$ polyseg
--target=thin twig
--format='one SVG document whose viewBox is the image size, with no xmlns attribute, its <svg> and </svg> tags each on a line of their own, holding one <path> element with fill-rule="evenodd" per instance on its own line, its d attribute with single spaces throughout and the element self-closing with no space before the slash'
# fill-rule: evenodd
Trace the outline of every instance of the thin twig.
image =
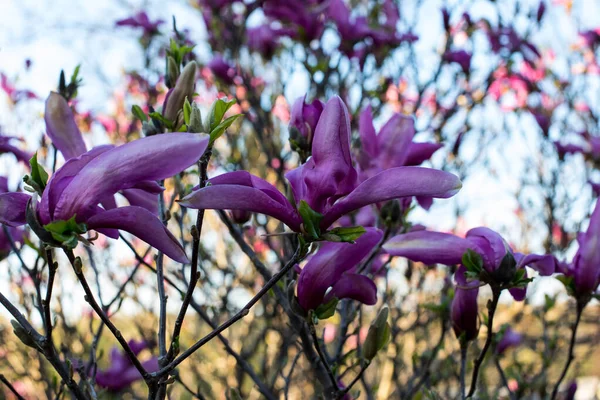
<svg viewBox="0 0 600 400">
<path fill-rule="evenodd" d="M 576 342 L 576 335 L 577 331 L 580 321 L 583 310 L 588 301 L 582 301 L 578 300 L 577 305 L 577 310 L 576 319 L 572 327 L 572 333 L 569 346 L 568 355 L 567 361 L 558 380 L 555 385 L 552 392 L 551 400 L 554 400 L 558 394 L 559 388 L 568 371 L 570 365 L 574 359 L 574 349 Z"/>
<path fill-rule="evenodd" d="M 162 368 L 158 371 L 150 374 L 151 378 L 156 380 L 170 373 L 178 365 L 189 357 L 196 351 L 210 341 L 219 334 L 247 315 L 248 315 L 249 311 L 272 287 L 276 285 L 279 280 L 298 262 L 299 250 L 297 250 L 293 257 L 288 262 L 272 279 L 268 281 L 262 289 L 236 314 L 197 342 L 166 366 Z"/>
<path fill-rule="evenodd" d="M 15 388 L 12 385 L 6 378 L 3 374 L 0 374 L 0 381 L 6 385 L 11 392 L 15 395 L 18 400 L 25 400 L 25 398 L 19 394 Z"/>
<path fill-rule="evenodd" d="M 332 389 L 334 393 L 328 393 L 327 396 L 332 395 L 336 397 L 339 392 L 339 387 L 338 387 L 336 378 L 322 349 L 320 345 L 319 339 L 316 333 L 316 331 L 313 321 L 308 321 L 310 332 L 313 340 L 314 346 L 321 362 L 325 368 L 331 384 Z M 309 319 L 313 316 L 309 315 Z"/>
<path fill-rule="evenodd" d="M 475 360 L 474 365 L 471 384 L 467 397 L 468 398 L 472 397 L 476 389 L 479 370 L 484 360 L 485 356 L 491 345 L 493 336 L 493 322 L 494 316 L 500 295 L 501 289 L 497 287 L 492 286 L 492 298 L 488 304 L 487 338 L 483 348 L 477 359 Z"/>
</svg>

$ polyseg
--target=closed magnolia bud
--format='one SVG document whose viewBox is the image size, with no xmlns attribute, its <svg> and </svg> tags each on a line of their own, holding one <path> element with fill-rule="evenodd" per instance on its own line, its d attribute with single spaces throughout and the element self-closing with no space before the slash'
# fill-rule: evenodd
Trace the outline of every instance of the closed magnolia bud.
<svg viewBox="0 0 600 400">
<path fill-rule="evenodd" d="M 169 55 L 166 60 L 166 65 L 165 82 L 166 86 L 170 89 L 174 87 L 180 74 L 180 70 L 178 65 L 174 59 Z"/>
<path fill-rule="evenodd" d="M 231 219 L 237 224 L 243 224 L 249 221 L 252 215 L 252 213 L 248 211 L 244 210 L 232 210 L 230 211 Z"/>
<path fill-rule="evenodd" d="M 462 289 L 457 287 L 454 296 L 451 306 L 451 317 L 453 329 L 457 337 L 458 338 L 465 341 L 470 341 L 477 338 L 479 330 L 478 305 L 477 301 L 478 291 L 477 289 Z"/>
<path fill-rule="evenodd" d="M 196 104 L 197 103 L 191 103 L 190 119 L 188 127 L 188 132 L 196 133 L 200 133 L 204 131 L 203 126 L 200 110 Z"/>
<path fill-rule="evenodd" d="M 37 348 L 37 346 L 35 342 L 27 332 L 18 321 L 14 320 L 11 320 L 11 324 L 13 327 L 14 332 L 16 336 L 20 339 L 22 343 L 28 346 L 33 348 Z"/>
<path fill-rule="evenodd" d="M 500 264 L 497 269 L 496 269 L 490 274 L 495 282 L 503 284 L 512 281 L 513 277 L 515 276 L 517 263 L 513 255 L 510 251 L 507 251 Z"/>
<path fill-rule="evenodd" d="M 324 104 L 319 100 L 315 100 L 311 103 L 305 103 L 306 95 L 298 98 L 292 106 L 289 126 L 290 136 L 290 140 L 297 151 L 304 151 L 310 153 L 312 144 L 312 139 L 319 119 L 324 108 Z"/>
<path fill-rule="evenodd" d="M 389 310 L 387 306 L 384 306 L 380 311 L 375 319 L 369 328 L 368 333 L 363 348 L 363 355 L 365 359 L 370 360 L 374 358 L 378 351 L 382 349 L 388 342 L 390 337 L 390 327 L 388 321 Z"/>
<path fill-rule="evenodd" d="M 179 111 L 182 110 L 186 97 L 191 101 L 194 93 L 195 81 L 196 79 L 197 65 L 194 61 L 190 61 L 185 67 L 178 78 L 175 86 L 169 94 L 165 101 L 165 104 L 163 108 L 163 116 L 170 121 L 176 121 Z"/>
</svg>

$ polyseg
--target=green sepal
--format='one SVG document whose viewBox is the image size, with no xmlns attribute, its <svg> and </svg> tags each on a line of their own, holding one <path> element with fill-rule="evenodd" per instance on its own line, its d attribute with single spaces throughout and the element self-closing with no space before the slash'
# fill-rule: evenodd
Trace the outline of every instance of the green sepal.
<svg viewBox="0 0 600 400">
<path fill-rule="evenodd" d="M 314 312 L 315 316 L 319 319 L 323 320 L 332 317 L 335 313 L 336 309 L 339 299 L 334 297 L 326 303 L 319 305 Z"/>
<path fill-rule="evenodd" d="M 183 107 L 184 123 L 187 125 L 191 124 L 190 123 L 191 109 L 191 105 L 187 97 L 188 96 L 186 96 Z"/>
<path fill-rule="evenodd" d="M 310 207 L 306 201 L 301 200 L 298 209 L 298 211 L 303 220 L 303 224 L 305 232 L 311 239 L 316 240 L 320 239 L 321 232 L 319 227 L 320 223 L 323 218 L 323 215 L 315 211 Z"/>
<path fill-rule="evenodd" d="M 44 225 L 44 229 L 49 232 L 55 240 L 59 242 L 64 246 L 70 249 L 76 248 L 79 240 L 79 235 L 83 234 L 87 232 L 87 227 L 85 223 L 76 223 L 76 215 L 68 220 L 60 220 L 54 221 L 48 224 Z"/>
<path fill-rule="evenodd" d="M 160 122 L 166 126 L 167 128 L 172 129 L 173 127 L 173 122 L 163 116 L 161 113 L 157 112 L 153 112 L 149 114 L 149 117 Z"/>
<path fill-rule="evenodd" d="M 483 270 L 483 260 L 481 256 L 477 253 L 471 249 L 467 249 L 465 253 L 463 254 L 462 259 L 462 263 L 469 272 L 474 272 L 478 274 Z"/>
<path fill-rule="evenodd" d="M 48 179 L 48 175 L 42 166 L 38 164 L 37 158 L 37 154 L 36 152 L 29 161 L 31 168 L 31 174 L 30 176 L 34 183 L 37 184 L 42 191 L 45 189 Z"/>
<path fill-rule="evenodd" d="M 365 228 L 361 226 L 355 226 L 351 227 L 338 227 L 328 231 L 323 234 L 322 236 L 325 240 L 333 242 L 344 242 L 353 243 L 366 232 Z"/>
</svg>

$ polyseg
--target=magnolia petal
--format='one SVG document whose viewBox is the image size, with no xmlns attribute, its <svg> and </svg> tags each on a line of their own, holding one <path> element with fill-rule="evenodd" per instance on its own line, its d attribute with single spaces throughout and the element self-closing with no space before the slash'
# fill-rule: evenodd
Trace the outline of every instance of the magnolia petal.
<svg viewBox="0 0 600 400">
<path fill-rule="evenodd" d="M 473 249 L 472 245 L 468 240 L 446 233 L 427 231 L 422 230 L 394 236 L 383 245 L 383 249 L 391 255 L 404 257 L 409 259 L 427 264 L 433 264 L 438 263 L 446 265 L 452 265 L 461 263 L 463 254 L 469 249 Z"/>
<path fill-rule="evenodd" d="M 79 156 L 87 151 L 86 146 L 80 131 L 75 121 L 73 113 L 65 98 L 57 93 L 51 92 L 45 103 L 45 112 L 44 116 L 46 127 L 46 132 L 54 145 L 62 154 L 66 161 Z"/>
<path fill-rule="evenodd" d="M 333 286 L 331 291 L 327 295 L 325 302 L 330 298 L 336 297 L 339 299 L 349 298 L 360 302 L 367 305 L 374 305 L 377 301 L 377 288 L 372 279 L 364 275 L 346 272 L 337 281 Z"/>
<path fill-rule="evenodd" d="M 515 259 L 517 262 L 517 268 L 522 268 L 528 266 L 533 269 L 539 272 L 543 276 L 550 276 L 556 271 L 557 267 L 557 261 L 555 257 L 551 255 L 540 255 L 534 254 L 524 255 L 520 253 L 515 252 L 514 255 Z"/>
<path fill-rule="evenodd" d="M 380 241 L 382 236 L 382 232 L 373 228 L 367 228 L 366 232 L 356 240 L 356 243 L 339 243 L 327 242 L 322 244 L 315 255 L 311 258 L 302 270 L 298 279 L 298 285 L 297 290 L 299 303 L 306 310 L 314 309 L 322 303 L 326 292 L 328 288 L 336 284 L 344 273 L 350 270 L 360 263 Z"/>
<path fill-rule="evenodd" d="M 409 145 L 408 153 L 405 162 L 405 166 L 416 166 L 421 164 L 425 161 L 430 159 L 433 154 L 438 150 L 444 146 L 436 143 L 416 143 L 414 142 Z"/>
<path fill-rule="evenodd" d="M 379 160 L 379 166 L 385 169 L 396 167 L 404 166 L 407 158 L 409 148 L 415 133 L 414 122 L 414 118 L 398 114 L 394 114 L 381 129 L 377 138 L 380 151 Z"/>
<path fill-rule="evenodd" d="M 142 181 L 165 179 L 179 173 L 193 164 L 202 156 L 208 144 L 209 137 L 205 135 L 185 133 L 170 133 L 142 138 L 110 150 L 100 155 L 83 167 L 64 190 L 56 206 L 54 213 L 54 219 L 68 220 L 81 209 L 96 204 L 104 197 L 120 190 L 130 188 Z"/>
<path fill-rule="evenodd" d="M 177 240 L 156 216 L 144 208 L 135 206 L 127 206 L 103 212 L 91 217 L 87 221 L 88 229 L 106 228 L 124 230 L 136 236 L 141 240 L 151 245 L 175 261 L 182 263 L 190 263 L 183 249 Z"/>
<path fill-rule="evenodd" d="M 112 149 L 115 146 L 109 145 L 103 145 L 94 148 L 78 157 L 69 160 L 51 176 L 43 193 L 40 202 L 38 210 L 38 216 L 43 225 L 52 221 L 55 207 L 63 191 L 72 180 L 75 175 L 81 171 L 81 169 L 95 158 L 101 154 Z"/>
<path fill-rule="evenodd" d="M 190 208 L 197 209 L 209 209 L 226 210 L 230 209 L 250 211 L 265 214 L 275 218 L 283 222 L 294 231 L 299 231 L 302 221 L 296 211 L 289 203 L 286 205 L 274 200 L 273 197 L 261 190 L 253 187 L 238 185 L 214 185 L 203 188 L 193 192 L 183 199 L 179 201 L 180 205 Z"/>
<path fill-rule="evenodd" d="M 510 248 L 503 238 L 496 232 L 486 227 L 478 227 L 470 230 L 466 233 L 466 238 L 476 244 L 479 250 L 478 253 L 483 257 L 484 263 L 484 267 L 491 272 L 498 268 L 508 252 L 512 252 Z"/>
<path fill-rule="evenodd" d="M 366 109 L 361 112 L 359 119 L 359 133 L 361 141 L 361 151 L 365 153 L 369 157 L 373 158 L 377 157 L 378 153 L 378 146 L 377 137 L 375 129 L 373 125 L 373 119 L 371 106 L 369 105 Z"/>
<path fill-rule="evenodd" d="M 446 198 L 455 195 L 462 186 L 460 179 L 452 174 L 437 170 L 418 167 L 399 167 L 386 170 L 368 179 L 362 183 L 346 197 L 340 200 L 325 214 L 321 224 L 321 228 L 326 228 L 342 216 L 352 211 L 367 205 L 403 197 L 414 196 L 428 196 L 438 198 Z"/>
<path fill-rule="evenodd" d="M 121 190 L 121 193 L 128 201 L 130 205 L 134 206 L 138 206 L 146 209 L 155 215 L 158 215 L 159 207 L 157 194 L 148 192 L 144 190 L 135 188 Z"/>
<path fill-rule="evenodd" d="M 26 224 L 26 211 L 28 202 L 31 198 L 31 196 L 25 193 L 9 192 L 0 194 L 0 223 L 13 227 L 14 227 Z"/>
</svg>

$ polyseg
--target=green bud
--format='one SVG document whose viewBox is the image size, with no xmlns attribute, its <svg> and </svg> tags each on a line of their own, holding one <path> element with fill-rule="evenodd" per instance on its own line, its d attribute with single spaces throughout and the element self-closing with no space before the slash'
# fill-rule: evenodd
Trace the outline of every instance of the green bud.
<svg viewBox="0 0 600 400">
<path fill-rule="evenodd" d="M 173 57 L 167 55 L 166 62 L 166 67 L 165 82 L 166 86 L 170 89 L 174 87 L 176 83 L 179 76 L 180 72 L 179 66 Z"/>
<path fill-rule="evenodd" d="M 204 131 L 201 114 L 201 112 L 196 103 L 192 103 L 191 106 L 189 121 L 188 126 L 188 132 L 197 133 L 205 132 Z"/>
<path fill-rule="evenodd" d="M 38 348 L 36 343 L 34 340 L 26 330 L 19 322 L 15 320 L 11 320 L 11 324 L 13 328 L 14 334 L 19 338 L 21 342 L 27 346 L 37 349 Z"/>
<path fill-rule="evenodd" d="M 390 332 L 391 328 L 387 321 L 389 312 L 388 306 L 384 306 L 379 312 L 375 320 L 374 320 L 369 328 L 368 333 L 363 346 L 363 355 L 365 359 L 372 360 L 375 356 L 389 341 L 391 333 Z"/>
<path fill-rule="evenodd" d="M 319 225 L 323 217 L 323 215 L 315 211 L 310 207 L 306 201 L 302 200 L 301 199 L 298 211 L 301 216 L 303 220 L 303 226 L 304 234 L 310 238 L 316 240 L 320 238 L 321 233 Z"/>
<path fill-rule="evenodd" d="M 496 283 L 500 283 L 502 284 L 511 282 L 515 276 L 516 272 L 516 261 L 514 257 L 510 251 L 508 251 L 503 258 L 499 267 L 491 273 L 491 277 Z M 522 270 L 523 275 L 525 274 L 525 270 Z"/>
</svg>

